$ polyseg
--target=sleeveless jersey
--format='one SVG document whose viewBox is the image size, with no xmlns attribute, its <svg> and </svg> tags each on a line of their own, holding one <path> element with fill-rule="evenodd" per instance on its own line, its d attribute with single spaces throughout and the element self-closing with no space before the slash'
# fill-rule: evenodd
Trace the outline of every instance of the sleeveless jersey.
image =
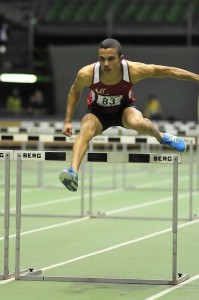
<svg viewBox="0 0 199 300">
<path fill-rule="evenodd" d="M 95 64 L 93 72 L 93 78 L 92 83 L 89 88 L 91 90 L 88 96 L 87 103 L 89 108 L 105 113 L 114 113 L 118 111 L 123 105 L 134 102 L 136 101 L 133 97 L 132 88 L 133 84 L 131 83 L 128 66 L 128 62 L 123 59 L 121 63 L 122 65 L 123 75 L 121 80 L 119 83 L 112 85 L 106 85 L 100 81 L 100 63 L 98 62 Z"/>
</svg>

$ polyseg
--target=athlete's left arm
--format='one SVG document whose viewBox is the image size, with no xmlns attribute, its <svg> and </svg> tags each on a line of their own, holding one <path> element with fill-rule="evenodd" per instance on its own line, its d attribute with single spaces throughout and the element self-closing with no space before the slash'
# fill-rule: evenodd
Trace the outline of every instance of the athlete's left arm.
<svg viewBox="0 0 199 300">
<path fill-rule="evenodd" d="M 186 80 L 194 82 L 199 83 L 199 75 L 188 71 L 183 69 L 172 67 L 159 65 L 149 64 L 137 63 L 131 62 L 129 65 L 130 73 L 133 84 L 143 79 L 150 78 L 164 78 L 168 77 L 181 80 Z"/>
</svg>

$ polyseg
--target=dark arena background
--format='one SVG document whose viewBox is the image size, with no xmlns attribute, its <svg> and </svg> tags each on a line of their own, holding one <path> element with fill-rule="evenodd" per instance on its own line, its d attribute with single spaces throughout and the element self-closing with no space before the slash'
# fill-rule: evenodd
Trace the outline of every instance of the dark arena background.
<svg viewBox="0 0 199 300">
<path fill-rule="evenodd" d="M 13 118 L 32 118 L 31 113 L 27 117 L 29 99 L 36 89 L 40 89 L 45 99 L 46 112 L 36 118 L 63 119 L 67 94 L 77 72 L 83 66 L 97 61 L 97 46 L 104 38 L 111 37 L 118 39 L 123 47 L 123 52 L 127 60 L 173 66 L 183 68 L 198 73 L 199 28 L 199 0 L 193 0 L 132 0 L 103 0 L 99 1 L 89 0 L 44 0 L 25 1 L 1 0 L 0 5 L 1 38 L 0 73 L 29 73 L 37 75 L 37 81 L 33 84 L 7 83 L 1 82 L 0 104 L 2 118 L 9 118 L 9 112 L 6 108 L 6 99 L 12 93 L 13 89 L 17 88 L 22 100 L 22 109 Z M 192 83 L 183 84 L 172 80 L 155 80 L 145 81 L 135 86 L 134 92 L 137 103 L 137 107 L 143 111 L 148 95 L 155 94 L 161 103 L 163 112 L 162 119 L 189 121 L 197 121 L 198 86 Z M 85 98 L 88 92 L 86 91 L 75 114 L 75 119 L 79 120 L 85 112 Z"/>
</svg>

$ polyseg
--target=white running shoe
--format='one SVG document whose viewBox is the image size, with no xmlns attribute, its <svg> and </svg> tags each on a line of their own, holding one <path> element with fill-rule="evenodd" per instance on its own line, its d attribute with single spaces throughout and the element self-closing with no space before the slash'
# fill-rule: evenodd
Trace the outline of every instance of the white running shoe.
<svg viewBox="0 0 199 300">
<path fill-rule="evenodd" d="M 78 174 L 72 169 L 66 168 L 61 171 L 59 175 L 59 178 L 62 183 L 68 190 L 73 191 L 77 191 L 78 187 Z"/>
</svg>

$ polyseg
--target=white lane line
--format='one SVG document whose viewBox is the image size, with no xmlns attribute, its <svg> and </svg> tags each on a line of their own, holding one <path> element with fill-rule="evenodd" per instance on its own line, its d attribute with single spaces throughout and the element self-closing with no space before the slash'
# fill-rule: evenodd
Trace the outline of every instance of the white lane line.
<svg viewBox="0 0 199 300">
<path fill-rule="evenodd" d="M 24 187 L 23 192 L 33 192 L 33 188 L 35 187 L 31 187 L 32 188 L 25 188 Z M 13 188 L 10 192 L 11 195 L 15 194 L 14 195 L 16 194 L 16 190 L 14 189 Z M 0 196 L 4 196 L 5 192 L 3 191 L 4 192 L 0 192 Z M 40 190 L 43 188 L 41 187 L 36 187 L 39 191 Z"/>
<path fill-rule="evenodd" d="M 178 285 L 174 286 L 159 293 L 153 296 L 146 299 L 144 300 L 155 300 L 160 298 L 165 295 L 170 293 L 177 289 L 181 288 L 181 287 L 190 283 L 194 281 L 199 279 L 199 274 L 196 275 L 183 282 Z"/>
<path fill-rule="evenodd" d="M 162 230 L 145 236 L 132 240 L 122 243 L 106 248 L 80 256 L 63 262 L 46 267 L 45 267 L 40 270 L 44 271 L 58 267 L 75 262 L 83 259 L 97 255 L 103 253 L 117 249 L 121 247 L 129 245 L 135 243 L 154 237 L 158 236 L 162 234 L 170 232 L 173 229 L 169 228 L 168 229 Z M 183 228 L 194 224 L 199 222 L 199 218 L 198 220 L 190 221 L 192 222 L 182 224 L 177 227 L 179 228 Z M 10 279 L 0 282 L 0 284 L 5 284 L 10 282 L 14 280 L 14 278 Z M 82 219 L 78 220 L 75 221 L 81 221 Z M 88 219 L 87 217 L 84 219 Z"/>
<path fill-rule="evenodd" d="M 75 200 L 79 200 L 81 196 L 79 194 L 78 196 L 68 197 L 67 199 L 65 198 L 56 199 L 38 203 L 28 205 L 24 205 L 20 208 L 23 209 L 30 209 L 35 207 L 39 207 L 53 205 L 58 203 L 67 202 Z M 43 190 L 46 188 L 44 187 L 38 187 L 34 186 L 31 188 L 23 188 L 22 190 L 23 194 L 25 192 L 33 192 L 33 189 L 37 191 Z M 110 186 L 110 190 L 105 192 L 97 192 L 92 195 L 97 196 L 102 194 L 107 193 L 107 194 L 112 193 L 111 187 Z M 104 181 L 108 180 L 107 179 L 112 177 L 112 175 L 111 175 L 109 176 L 108 176 L 95 180 L 95 182 Z M 11 190 L 10 193 L 11 195 L 16 193 L 16 191 L 15 190 Z M 11 212 L 16 210 L 16 208 L 15 207 L 11 207 L 10 210 Z M 117 188 L 119 189 L 113 189 L 116 191 L 124 190 L 121 188 Z M 0 196 L 2 195 L 3 197 L 4 193 L 5 192 L 0 192 Z M 63 186 L 61 185 L 60 185 L 56 187 L 58 188 Z M 89 196 L 89 194 L 85 194 L 85 197 Z M 2 208 L 1 213 L 5 212 L 4 211 Z M 66 196 L 67 198 L 67 193 Z"/>
<path fill-rule="evenodd" d="M 58 223 L 56 224 L 43 227 L 42 227 L 35 229 L 27 231 L 21 233 L 21 236 L 29 235 L 30 234 L 39 232 L 44 231 L 51 229 L 52 229 L 68 225 L 84 221 L 89 219 L 89 217 L 83 217 L 81 218 L 72 220 L 60 223 Z M 16 236 L 17 235 L 13 234 L 8 237 L 10 238 L 15 238 Z M 4 239 L 4 237 L 2 237 L 1 236 L 0 241 L 3 241 Z"/>
<path fill-rule="evenodd" d="M 172 177 L 169 179 L 160 180 L 158 181 L 154 180 L 151 182 L 146 183 L 142 184 L 135 185 L 135 189 L 138 188 L 144 188 L 154 186 L 156 187 L 160 185 L 158 184 L 165 185 L 172 182 L 173 181 Z M 190 176 L 185 175 L 187 176 L 182 176 L 179 178 L 179 182 L 184 181 L 190 178 L 188 177 Z"/>
<path fill-rule="evenodd" d="M 132 244 L 143 241 L 144 240 L 152 238 L 166 233 L 171 232 L 172 228 L 168 228 L 163 230 L 155 232 L 151 234 L 141 237 L 125 242 L 109 247 L 93 252 L 71 259 L 46 267 L 45 267 L 40 270 L 44 271 L 58 267 L 75 262 L 86 258 L 94 256 L 100 254 L 110 251 Z M 198 220 L 195 220 L 189 223 L 185 223 L 178 226 L 178 228 L 183 228 L 194 224 L 199 222 L 199 218 Z"/>
<path fill-rule="evenodd" d="M 137 209 L 154 205 L 159 204 L 173 200 L 172 199 L 172 197 L 167 197 L 169 198 L 164 198 L 157 200 L 152 201 L 134 205 L 123 208 L 118 209 L 105 212 L 105 215 L 109 215 L 120 212 L 125 211 Z M 84 218 L 79 218 L 77 219 L 64 222 L 51 225 L 27 231 L 21 233 L 22 236 L 47 230 L 72 224 L 78 222 L 84 221 L 89 219 L 91 217 L 82 217 Z M 180 195 L 179 198 L 182 198 L 188 196 L 187 192 L 186 194 Z M 14 238 L 15 236 L 15 234 L 11 235 L 10 234 L 9 238 Z M 0 237 L 0 241 L 4 241 L 4 237 Z M 116 190 L 115 190 L 111 193 L 116 192 Z M 197 191 L 193 193 L 198 193 L 198 191 Z M 110 190 L 109 193 L 111 192 Z"/>
<path fill-rule="evenodd" d="M 25 209 L 48 206 L 50 205 L 54 205 L 54 204 L 67 202 L 80 199 L 80 195 L 76 196 L 75 196 L 67 198 L 62 198 L 48 201 L 32 204 L 27 205 L 23 205 L 21 208 L 22 210 Z M 156 181 L 154 185 L 154 181 L 150 183 L 144 184 L 135 185 L 135 189 L 143 188 L 151 186 L 156 186 L 159 184 L 164 184 L 168 183 L 172 181 L 171 179 L 167 180 L 159 181 L 158 182 Z M 113 193 L 115 190 L 116 192 L 126 190 L 123 188 L 119 188 L 117 189 L 111 190 L 103 192 L 97 192 L 93 193 L 94 198 L 95 197 L 98 196 L 102 194 L 106 194 Z M 15 207 L 11 207 L 13 208 L 10 208 L 10 212 L 15 212 L 16 208 Z M 181 178 L 181 181 L 187 180 L 188 176 L 183 176 L 185 177 Z M 25 191 L 28 192 L 28 191 L 32 192 L 32 189 L 26 189 Z M 90 194 L 85 194 L 85 197 L 88 197 L 89 195 Z M 5 212 L 4 211 L 2 208 L 1 213 Z M 41 189 L 43 188 L 38 188 Z M 22 191 L 24 192 L 24 190 Z"/>
<path fill-rule="evenodd" d="M 108 215 L 120 212 L 128 211 L 129 210 L 133 210 L 139 208 L 145 207 L 157 204 L 159 204 L 171 201 L 174 198 L 170 196 L 171 197 L 167 197 L 156 200 L 151 201 L 142 203 L 140 204 L 130 206 L 117 209 L 105 212 L 105 215 Z M 184 198 L 189 196 L 189 193 L 185 193 L 185 194 L 178 195 L 178 199 Z M 196 191 L 192 193 L 195 194 L 199 193 L 199 191 Z"/>
<path fill-rule="evenodd" d="M 67 193 L 65 198 L 63 198 L 57 199 L 33 204 L 24 205 L 23 204 L 21 208 L 22 210 L 31 208 L 47 206 L 56 204 L 60 203 L 71 202 L 69 201 L 80 200 L 81 198 L 81 196 L 80 195 L 69 197 L 67 197 Z M 108 195 L 109 194 L 120 192 L 124 189 L 120 188 L 118 189 L 111 190 L 98 192 L 93 193 L 94 198 L 95 197 L 106 194 Z M 16 210 L 16 208 L 14 207 L 10 209 L 11 212 Z M 88 197 L 89 195 L 88 193 L 83 196 Z"/>
<path fill-rule="evenodd" d="M 15 278 L 11 278 L 9 279 L 0 281 L 0 285 L 6 284 L 11 282 L 15 280 Z"/>
<path fill-rule="evenodd" d="M 44 190 L 46 188 L 44 184 L 44 186 L 38 186 L 34 185 L 31 187 L 22 187 L 22 191 L 25 192 L 31 192 L 32 194 L 33 190 L 36 191 Z M 105 176 L 102 178 L 98 178 L 98 179 L 94 181 L 96 182 L 105 181 L 110 178 L 112 178 L 112 174 L 108 175 L 110 176 Z M 63 186 L 59 181 L 57 185 L 49 186 L 47 184 L 47 187 L 52 188 L 62 188 Z M 16 193 L 16 187 L 15 185 L 10 187 L 13 188 L 10 192 L 11 195 Z M 0 196 L 3 196 L 5 192 L 4 191 L 0 191 Z M 4 182 L 3 181 L 2 186 L 4 186 Z M 26 179 L 27 181 L 27 178 Z"/>
</svg>

